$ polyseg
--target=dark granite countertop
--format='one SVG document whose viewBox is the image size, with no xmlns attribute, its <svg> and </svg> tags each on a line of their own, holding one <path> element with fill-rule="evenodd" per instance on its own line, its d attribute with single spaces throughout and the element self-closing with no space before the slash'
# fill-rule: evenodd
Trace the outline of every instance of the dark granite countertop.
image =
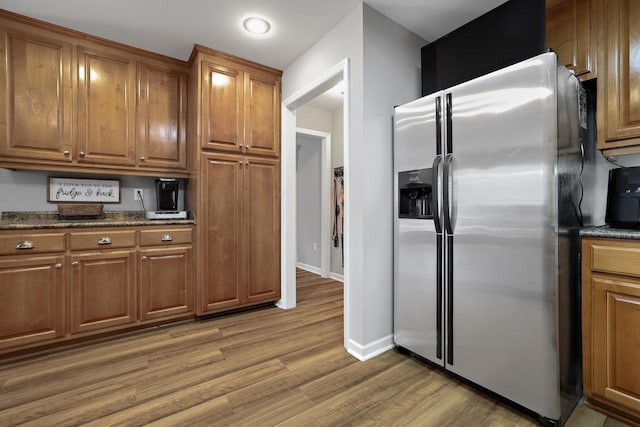
<svg viewBox="0 0 640 427">
<path fill-rule="evenodd" d="M 584 237 L 610 238 L 623 239 L 629 239 L 640 240 L 640 229 L 623 229 L 613 228 L 606 226 L 590 227 L 585 228 L 580 231 L 580 235 Z"/>
<path fill-rule="evenodd" d="M 77 228 L 133 226 L 174 225 L 184 225 L 195 224 L 195 216 L 193 212 L 188 212 L 188 219 L 176 219 L 150 220 L 145 217 L 145 212 L 139 211 L 107 211 L 97 218 L 87 219 L 61 219 L 56 211 L 32 211 L 30 212 L 4 212 L 0 213 L 0 230 L 42 229 L 57 228 Z"/>
</svg>

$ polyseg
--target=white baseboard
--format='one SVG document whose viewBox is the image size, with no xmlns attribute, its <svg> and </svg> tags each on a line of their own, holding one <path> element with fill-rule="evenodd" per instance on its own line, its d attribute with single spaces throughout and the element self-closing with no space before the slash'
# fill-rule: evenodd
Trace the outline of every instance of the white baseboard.
<svg viewBox="0 0 640 427">
<path fill-rule="evenodd" d="M 365 361 L 375 357 L 393 348 L 394 348 L 393 337 L 394 336 L 390 335 L 365 345 L 364 346 L 350 339 L 348 342 L 347 352 L 361 361 Z"/>
<path fill-rule="evenodd" d="M 343 283 L 344 283 L 344 275 L 339 274 L 335 273 L 331 272 L 333 273 L 330 273 L 330 278 L 334 280 L 339 281 Z"/>
<path fill-rule="evenodd" d="M 315 274 L 322 275 L 321 273 L 321 269 L 317 267 L 302 263 L 298 262 L 296 265 L 296 267 L 306 271 L 308 271 Z"/>
</svg>

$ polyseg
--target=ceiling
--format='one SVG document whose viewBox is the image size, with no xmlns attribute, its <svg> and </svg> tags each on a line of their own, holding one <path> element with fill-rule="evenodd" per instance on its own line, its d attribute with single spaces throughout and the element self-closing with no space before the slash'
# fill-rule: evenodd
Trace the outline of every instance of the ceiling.
<svg viewBox="0 0 640 427">
<path fill-rule="evenodd" d="M 98 1 L 78 0 L 0 0 L 0 8 L 105 38 L 184 60 L 188 59 L 195 42 L 279 69 L 284 69 L 352 11 L 362 0 L 109 0 Z M 364 2 L 428 41 L 432 41 L 501 4 L 507 0 L 364 0 Z M 256 15 L 270 18 L 273 31 L 269 36 L 249 36 L 241 30 L 241 20 L 248 15 Z"/>
</svg>

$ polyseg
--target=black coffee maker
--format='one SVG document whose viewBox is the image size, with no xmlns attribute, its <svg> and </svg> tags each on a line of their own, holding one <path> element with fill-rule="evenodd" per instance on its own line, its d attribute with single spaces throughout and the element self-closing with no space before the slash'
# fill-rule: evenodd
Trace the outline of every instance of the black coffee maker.
<svg viewBox="0 0 640 427">
<path fill-rule="evenodd" d="M 178 208 L 178 181 L 175 179 L 159 178 L 155 180 L 156 189 L 157 207 L 157 211 L 168 211 L 175 212 Z"/>
</svg>

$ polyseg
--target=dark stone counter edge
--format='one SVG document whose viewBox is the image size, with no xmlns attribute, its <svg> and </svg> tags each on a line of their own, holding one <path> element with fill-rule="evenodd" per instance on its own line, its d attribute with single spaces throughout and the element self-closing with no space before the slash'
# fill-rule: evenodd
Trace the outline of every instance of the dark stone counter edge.
<svg viewBox="0 0 640 427">
<path fill-rule="evenodd" d="M 88 228 L 113 227 L 171 225 L 191 225 L 196 223 L 194 212 L 188 212 L 188 219 L 173 219 L 151 220 L 147 219 L 144 212 L 140 211 L 116 211 L 114 212 L 104 212 L 101 218 L 83 219 L 59 219 L 58 213 L 52 212 L 2 212 L 0 215 L 0 230 L 56 229 L 61 228 Z"/>
<path fill-rule="evenodd" d="M 640 229 L 619 229 L 611 228 L 607 226 L 601 226 L 599 227 L 593 227 L 585 228 L 580 231 L 580 236 L 585 237 L 608 238 L 623 239 L 640 240 Z"/>
</svg>

